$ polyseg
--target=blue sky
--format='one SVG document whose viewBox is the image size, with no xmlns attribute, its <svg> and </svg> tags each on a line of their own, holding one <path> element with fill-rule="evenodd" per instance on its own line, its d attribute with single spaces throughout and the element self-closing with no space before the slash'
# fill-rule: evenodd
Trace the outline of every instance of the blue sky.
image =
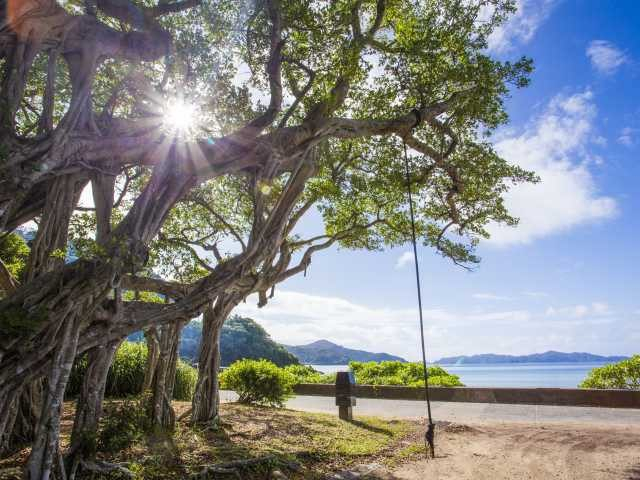
<svg viewBox="0 0 640 480">
<path fill-rule="evenodd" d="M 426 249 L 420 250 L 427 339 L 430 360 L 446 355 L 490 352 L 520 354 L 549 350 L 586 351 L 603 354 L 632 354 L 640 349 L 640 310 L 637 237 L 640 232 L 638 184 L 640 173 L 640 3 L 636 0 L 519 0 L 520 12 L 492 38 L 491 51 L 501 58 L 533 57 L 536 67 L 531 86 L 507 101 L 512 122 L 493 139 L 499 152 L 509 160 L 539 172 L 543 183 L 511 191 L 506 202 L 522 222 L 518 229 L 493 229 L 493 239 L 481 245 L 482 264 L 473 272 L 464 271 Z M 238 313 L 247 314 L 261 322 L 278 342 L 297 344 L 325 338 L 347 346 L 394 353 L 415 360 L 418 356 L 418 326 L 409 245 L 384 252 L 356 252 L 334 249 L 316 256 L 306 277 L 298 276 L 277 287 L 276 298 L 266 307 L 258 310 L 252 300 L 238 308 Z M 313 217 L 304 228 L 320 228 Z"/>
</svg>

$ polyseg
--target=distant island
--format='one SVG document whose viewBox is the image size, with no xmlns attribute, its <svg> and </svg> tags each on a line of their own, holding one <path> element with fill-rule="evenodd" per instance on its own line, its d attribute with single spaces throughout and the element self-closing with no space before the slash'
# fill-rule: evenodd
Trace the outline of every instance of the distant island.
<svg viewBox="0 0 640 480">
<path fill-rule="evenodd" d="M 573 352 L 569 353 L 554 351 L 546 351 L 548 352 L 517 356 L 511 355 L 491 354 L 483 354 L 467 356 L 460 356 L 444 357 L 433 363 L 440 364 L 474 364 L 513 363 L 561 363 L 616 362 L 629 358 L 625 356 L 603 356 L 582 352 Z"/>
<path fill-rule="evenodd" d="M 374 353 L 361 350 L 350 349 L 333 343 L 326 340 L 319 340 L 306 345 L 294 346 L 283 345 L 287 350 L 298 358 L 300 362 L 305 364 L 326 365 L 344 365 L 351 361 L 359 361 L 363 362 L 374 361 L 378 362 L 383 361 L 397 361 L 406 362 L 405 359 L 385 353 Z"/>
</svg>

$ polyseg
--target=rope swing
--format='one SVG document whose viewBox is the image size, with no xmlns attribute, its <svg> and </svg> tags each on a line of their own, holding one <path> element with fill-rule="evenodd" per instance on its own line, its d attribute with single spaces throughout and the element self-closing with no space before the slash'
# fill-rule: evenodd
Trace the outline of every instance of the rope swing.
<svg viewBox="0 0 640 480">
<path fill-rule="evenodd" d="M 435 447 L 434 443 L 435 437 L 435 426 L 432 417 L 429 390 L 424 331 L 424 326 L 422 306 L 421 288 L 418 261 L 415 225 L 415 218 L 411 187 L 411 180 L 406 143 L 403 143 L 404 149 L 404 157 L 407 186 L 407 193 L 410 211 L 411 229 L 416 281 L 419 316 L 422 358 L 425 395 L 426 399 L 428 423 L 427 431 L 425 433 L 425 449 L 431 458 L 435 458 Z"/>
</svg>

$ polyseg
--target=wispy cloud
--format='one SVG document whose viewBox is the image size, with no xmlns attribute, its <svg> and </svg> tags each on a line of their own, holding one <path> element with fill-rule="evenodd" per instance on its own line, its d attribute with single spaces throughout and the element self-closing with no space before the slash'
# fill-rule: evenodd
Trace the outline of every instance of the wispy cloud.
<svg viewBox="0 0 640 480">
<path fill-rule="evenodd" d="M 505 195 L 505 203 L 511 213 L 520 219 L 520 224 L 515 228 L 492 225 L 488 228 L 492 236 L 490 242 L 497 245 L 528 243 L 535 239 L 571 229 L 577 226 L 614 217 L 618 212 L 616 200 L 599 192 L 589 166 L 594 164 L 594 155 L 589 151 L 594 133 L 594 123 L 597 112 L 593 102 L 593 94 L 588 91 L 567 96 L 558 94 L 549 104 L 542 114 L 520 133 L 505 135 L 495 143 L 497 151 L 510 162 L 537 173 L 541 179 L 540 183 L 517 186 Z"/>
<path fill-rule="evenodd" d="M 401 254 L 398 258 L 395 265 L 395 268 L 399 269 L 403 268 L 408 265 L 413 264 L 414 260 L 414 255 L 412 252 L 406 251 Z"/>
<path fill-rule="evenodd" d="M 384 351 L 414 359 L 418 357 L 418 311 L 414 308 L 377 308 L 359 304 L 343 298 L 280 290 L 265 308 L 258 309 L 254 298 L 250 297 L 246 303 L 238 306 L 235 312 L 258 320 L 277 341 L 286 344 L 302 344 L 321 339 L 326 339 L 353 348 L 361 348 L 373 351 Z M 504 310 L 472 313 L 454 312 L 439 308 L 424 308 L 425 331 L 432 355 L 442 356 L 453 353 L 449 339 L 458 335 L 451 330 L 465 330 L 492 323 L 507 325 L 525 322 L 531 318 L 527 310 Z M 469 338 L 470 346 L 474 339 Z"/>
<path fill-rule="evenodd" d="M 537 298 L 544 298 L 549 297 L 549 294 L 545 292 L 537 291 L 524 291 L 526 292 L 522 292 L 522 294 L 528 297 Z"/>
<path fill-rule="evenodd" d="M 525 44 L 531 41 L 539 27 L 548 18 L 554 7 L 560 2 L 557 0 L 516 0 L 516 5 L 517 11 L 507 22 L 494 31 L 488 40 L 489 46 L 489 50 L 494 53 L 505 53 L 511 50 L 518 44 Z M 492 7 L 485 7 L 484 13 L 483 11 L 480 17 L 488 17 L 492 12 Z"/>
<path fill-rule="evenodd" d="M 636 136 L 639 130 L 630 127 L 626 127 L 621 130 L 617 140 L 622 145 L 629 147 L 633 146 L 636 142 Z"/>
<path fill-rule="evenodd" d="M 520 308 L 471 311 L 430 307 L 424 309 L 425 329 L 429 358 L 433 360 L 443 356 L 491 352 L 521 354 L 552 349 L 568 351 L 592 351 L 596 353 L 628 353 L 637 347 L 636 334 L 640 339 L 640 326 L 632 313 L 628 319 L 616 317 L 609 305 L 603 302 L 585 302 L 584 304 L 537 311 Z M 377 351 L 384 351 L 414 360 L 419 357 L 418 318 L 415 307 L 405 308 L 379 307 L 357 303 L 345 298 L 310 294 L 280 289 L 266 307 L 258 309 L 254 295 L 236 309 L 236 313 L 248 316 L 260 322 L 277 342 L 293 345 L 302 344 L 321 339 L 326 339 L 348 347 Z M 611 330 L 613 320 L 619 328 Z"/>
<path fill-rule="evenodd" d="M 497 295 L 489 293 L 476 293 L 472 294 L 473 299 L 486 300 L 493 300 L 502 301 L 511 300 L 511 298 L 506 296 Z"/>
<path fill-rule="evenodd" d="M 613 314 L 613 313 L 608 304 L 603 302 L 594 302 L 590 304 L 580 304 L 572 306 L 556 308 L 557 307 L 549 307 L 546 312 L 546 316 L 561 316 L 575 318 L 584 318 L 590 316 L 608 316 Z"/>
<path fill-rule="evenodd" d="M 602 40 L 593 40 L 586 49 L 586 54 L 589 58 L 594 69 L 600 73 L 607 75 L 613 74 L 624 64 L 628 62 L 628 59 L 624 52 L 620 50 L 617 46 L 610 42 Z"/>
</svg>

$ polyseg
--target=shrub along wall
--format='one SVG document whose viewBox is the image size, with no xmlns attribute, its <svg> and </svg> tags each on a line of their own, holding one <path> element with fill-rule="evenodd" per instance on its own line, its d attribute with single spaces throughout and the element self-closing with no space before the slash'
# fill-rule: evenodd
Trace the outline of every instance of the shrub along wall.
<svg viewBox="0 0 640 480">
<path fill-rule="evenodd" d="M 606 365 L 592 369 L 587 376 L 584 381 L 580 384 L 580 388 L 599 389 L 625 389 L 640 390 L 640 355 L 637 354 L 628 359 L 612 364 Z"/>
<path fill-rule="evenodd" d="M 146 344 L 125 341 L 115 353 L 114 361 L 108 373 L 105 393 L 106 397 L 124 397 L 141 394 L 145 373 L 148 350 Z M 184 361 L 179 359 L 176 372 L 176 380 L 174 388 L 174 399 L 188 401 L 192 398 L 197 378 L 197 371 Z M 86 355 L 77 359 L 72 370 L 67 388 L 66 395 L 72 397 L 78 395 L 87 365 Z"/>
<path fill-rule="evenodd" d="M 383 361 L 381 362 L 350 362 L 349 365 L 355 376 L 356 383 L 363 385 L 379 385 L 420 387 L 424 386 L 423 369 L 422 363 L 416 362 Z M 464 386 L 457 375 L 452 375 L 439 366 L 428 367 L 429 385 L 434 386 L 451 387 Z"/>
</svg>

